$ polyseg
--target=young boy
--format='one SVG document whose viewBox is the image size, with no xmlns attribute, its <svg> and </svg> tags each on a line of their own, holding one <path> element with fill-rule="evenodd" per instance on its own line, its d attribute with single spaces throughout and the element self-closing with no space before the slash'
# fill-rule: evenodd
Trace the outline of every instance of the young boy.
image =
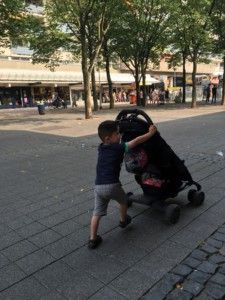
<svg viewBox="0 0 225 300">
<path fill-rule="evenodd" d="M 120 143 L 121 138 L 116 121 L 103 121 L 98 128 L 98 134 L 102 142 L 99 146 L 98 151 L 98 159 L 96 171 L 97 171 L 95 183 L 95 205 L 93 215 L 91 220 L 90 237 L 88 244 L 88 248 L 93 249 L 97 247 L 102 242 L 102 238 L 97 233 L 98 228 L 101 217 L 107 214 L 107 209 L 110 199 L 116 200 L 120 205 L 120 218 L 119 227 L 125 228 L 131 221 L 131 217 L 127 213 L 127 196 L 123 189 L 119 180 L 121 166 L 125 152 L 130 149 L 146 141 L 154 135 L 157 130 L 155 126 L 151 125 L 149 128 L 149 132 L 126 143 Z"/>
</svg>

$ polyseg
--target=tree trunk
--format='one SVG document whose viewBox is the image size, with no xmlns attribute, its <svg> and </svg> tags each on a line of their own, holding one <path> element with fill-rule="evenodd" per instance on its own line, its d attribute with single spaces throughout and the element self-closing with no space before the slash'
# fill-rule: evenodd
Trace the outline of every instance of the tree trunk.
<svg viewBox="0 0 225 300">
<path fill-rule="evenodd" d="M 196 80 L 197 64 L 196 57 L 194 57 L 193 61 L 193 65 L 192 80 L 192 99 L 191 108 L 192 108 L 196 107 Z"/>
<path fill-rule="evenodd" d="M 183 52 L 183 81 L 182 86 L 183 84 L 183 90 L 182 103 L 185 103 L 186 101 L 186 56 Z"/>
<path fill-rule="evenodd" d="M 107 44 L 107 40 L 105 40 L 103 46 L 103 52 L 105 60 L 106 66 L 105 65 L 107 78 L 109 90 L 110 105 L 110 109 L 113 109 L 114 107 L 113 89 L 113 87 L 110 72 L 110 58 Z"/>
<path fill-rule="evenodd" d="M 98 101 L 97 94 L 96 85 L 95 70 L 95 66 L 92 70 L 91 74 L 92 88 L 93 101 L 94 107 L 94 111 L 97 111 L 98 109 Z"/>
<path fill-rule="evenodd" d="M 91 93 L 91 89 L 90 76 L 88 72 L 83 70 L 83 75 L 84 87 L 84 91 L 85 109 L 85 118 L 88 119 L 92 118 L 92 108 Z"/>
<path fill-rule="evenodd" d="M 145 107 L 146 103 L 146 75 L 144 71 L 142 74 L 142 79 L 143 83 L 142 81 L 143 86 L 142 84 L 143 92 L 143 96 L 141 105 L 144 107 Z"/>
<path fill-rule="evenodd" d="M 87 49 L 88 49 L 86 40 L 85 31 L 85 25 L 81 26 L 80 30 L 81 34 L 81 53 L 82 55 L 81 60 L 83 77 L 84 91 L 85 111 L 85 118 L 88 119 L 92 118 L 92 111 L 91 94 L 90 75 L 88 71 L 88 56 L 87 58 L 88 53 Z M 83 21 L 81 17 L 81 22 Z"/>
<path fill-rule="evenodd" d="M 224 69 L 223 70 L 223 81 L 222 92 L 222 96 L 221 105 L 225 105 L 225 55 L 223 58 Z"/>
<path fill-rule="evenodd" d="M 140 99 L 139 90 L 140 92 L 140 86 L 139 82 L 140 84 L 139 77 L 139 69 L 137 65 L 135 68 L 135 77 L 136 93 L 136 104 L 137 106 L 141 106 Z"/>
</svg>

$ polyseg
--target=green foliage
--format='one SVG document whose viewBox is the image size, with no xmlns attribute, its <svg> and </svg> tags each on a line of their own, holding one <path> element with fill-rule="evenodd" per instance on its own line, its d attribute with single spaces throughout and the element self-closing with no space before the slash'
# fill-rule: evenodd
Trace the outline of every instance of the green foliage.
<svg viewBox="0 0 225 300">
<path fill-rule="evenodd" d="M 1 1 L 0 2 L 0 46 L 9 46 L 10 40 L 10 38 L 17 39 L 18 39 L 20 35 L 25 28 L 23 21 L 22 13 L 24 12 L 24 1 L 20 0 L 3 0 Z"/>
<path fill-rule="evenodd" d="M 179 53 L 186 53 L 186 55 L 190 61 L 196 60 L 199 61 L 205 60 L 211 52 L 213 48 L 213 39 L 211 19 L 212 10 L 214 6 L 214 1 L 206 0 L 197 0 L 199 1 L 191 0 L 175 0 L 176 4 L 172 14 L 173 26 L 171 32 L 171 36 L 172 52 Z"/>
<path fill-rule="evenodd" d="M 114 27 L 110 31 L 113 48 L 118 54 L 123 62 L 132 70 L 139 64 L 141 69 L 141 64 L 146 69 L 150 60 L 156 63 L 160 58 L 161 54 L 167 43 L 167 33 L 170 15 L 168 8 L 170 1 L 162 0 L 136 0 L 132 1 L 132 5 L 127 5 L 127 3 L 121 6 L 120 15 L 116 20 Z"/>
<path fill-rule="evenodd" d="M 214 50 L 215 52 L 220 54 L 225 55 L 225 2 L 220 0 L 216 0 L 215 7 L 213 11 L 212 18 L 212 24 L 214 36 Z"/>
<path fill-rule="evenodd" d="M 94 0 L 90 1 L 54 0 L 50 0 L 46 2 L 45 10 L 46 22 L 39 29 L 37 28 L 35 35 L 31 36 L 30 40 L 32 48 L 34 51 L 34 62 L 41 62 L 53 67 L 58 64 L 61 58 L 61 50 L 67 51 L 71 53 L 75 60 L 81 54 L 81 48 L 82 42 L 86 43 L 87 60 L 89 65 L 93 65 L 96 60 L 97 55 L 101 47 L 103 37 L 108 29 L 110 17 L 110 13 L 112 6 L 107 3 L 107 1 Z"/>
</svg>

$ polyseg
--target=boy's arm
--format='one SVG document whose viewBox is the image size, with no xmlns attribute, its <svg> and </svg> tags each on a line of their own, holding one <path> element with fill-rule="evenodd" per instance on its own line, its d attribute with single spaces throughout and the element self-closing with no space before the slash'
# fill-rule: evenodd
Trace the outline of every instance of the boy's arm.
<svg viewBox="0 0 225 300">
<path fill-rule="evenodd" d="M 151 125 L 149 128 L 149 132 L 134 139 L 129 142 L 126 143 L 128 147 L 128 149 L 131 149 L 142 143 L 146 141 L 150 138 L 156 133 L 157 129 L 155 125 Z"/>
</svg>

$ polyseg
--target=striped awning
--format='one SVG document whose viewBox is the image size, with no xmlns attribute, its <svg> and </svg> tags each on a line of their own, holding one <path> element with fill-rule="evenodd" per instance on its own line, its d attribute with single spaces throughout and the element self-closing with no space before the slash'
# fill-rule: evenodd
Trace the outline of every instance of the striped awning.
<svg viewBox="0 0 225 300">
<path fill-rule="evenodd" d="M 0 83 L 31 83 L 35 82 L 48 83 L 64 83 L 81 82 L 83 81 L 83 77 L 82 72 L 71 72 L 55 71 L 53 72 L 47 69 L 42 71 L 43 70 L 37 70 L 15 69 L 1 69 L 0 67 Z"/>
<path fill-rule="evenodd" d="M 76 71 L 51 71 L 47 69 L 45 70 L 39 70 L 17 69 L 0 69 L 0 83 L 28 83 L 26 84 L 38 82 L 45 84 L 50 83 L 55 83 L 74 84 L 83 82 L 83 76 L 82 72 Z M 113 83 L 120 83 L 129 84 L 134 83 L 134 75 L 127 73 L 123 73 L 111 72 L 111 78 Z M 98 72 L 97 70 L 96 75 L 96 83 L 100 82 L 103 83 L 107 83 L 107 79 L 105 71 Z M 146 84 L 150 84 L 160 82 L 148 74 L 146 76 Z"/>
</svg>

